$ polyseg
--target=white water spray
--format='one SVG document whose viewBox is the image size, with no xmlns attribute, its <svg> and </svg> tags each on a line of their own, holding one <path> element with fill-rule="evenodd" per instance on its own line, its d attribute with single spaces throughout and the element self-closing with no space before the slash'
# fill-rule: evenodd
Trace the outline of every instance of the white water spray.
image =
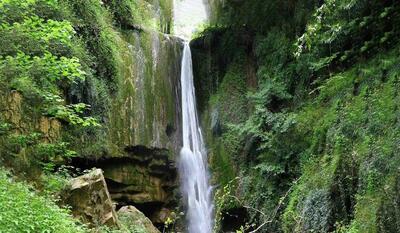
<svg viewBox="0 0 400 233">
<path fill-rule="evenodd" d="M 173 0 L 174 5 L 173 18 L 174 26 L 173 30 L 175 35 L 185 38 L 191 38 L 192 35 L 199 26 L 207 21 L 207 4 L 208 0 Z"/>
<path fill-rule="evenodd" d="M 190 233 L 211 233 L 213 226 L 213 207 L 211 195 L 212 191 L 208 181 L 209 175 L 207 165 L 207 156 L 198 119 L 196 105 L 195 93 L 193 81 L 193 77 L 191 53 L 189 43 L 185 42 L 182 59 L 181 78 L 182 100 L 183 140 L 183 147 L 180 153 L 179 170 L 181 179 L 183 195 L 187 205 L 188 229 Z"/>
</svg>

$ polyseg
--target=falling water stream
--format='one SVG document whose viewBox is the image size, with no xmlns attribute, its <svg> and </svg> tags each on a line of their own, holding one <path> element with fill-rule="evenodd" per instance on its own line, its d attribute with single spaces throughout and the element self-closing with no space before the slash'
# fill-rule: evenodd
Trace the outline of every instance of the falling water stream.
<svg viewBox="0 0 400 233">
<path fill-rule="evenodd" d="M 209 184 L 209 175 L 207 163 L 207 155 L 198 118 L 196 105 L 195 90 L 193 80 L 192 60 L 189 42 L 185 40 L 182 58 L 181 71 L 182 114 L 183 146 L 180 152 L 179 167 L 178 167 L 181 180 L 181 188 L 186 208 L 186 214 L 188 221 L 187 229 L 189 233 L 211 233 L 213 228 L 213 207 L 211 186 Z M 205 0 L 174 0 L 174 34 L 183 38 L 190 38 L 195 29 L 202 23 L 204 23 L 207 19 Z"/>
<path fill-rule="evenodd" d="M 180 152 L 179 169 L 181 180 L 181 187 L 187 207 L 188 229 L 190 233 L 211 233 L 213 222 L 213 207 L 211 193 L 211 187 L 208 182 L 209 176 L 207 165 L 207 156 L 197 114 L 195 92 L 193 81 L 193 77 L 191 53 L 189 43 L 185 42 L 183 52 L 181 74 L 182 106 L 183 134 L 183 146 Z"/>
</svg>

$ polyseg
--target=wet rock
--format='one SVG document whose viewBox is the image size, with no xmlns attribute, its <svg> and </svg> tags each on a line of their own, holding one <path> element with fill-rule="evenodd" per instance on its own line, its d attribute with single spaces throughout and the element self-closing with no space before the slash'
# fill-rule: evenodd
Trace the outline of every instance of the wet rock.
<svg viewBox="0 0 400 233">
<path fill-rule="evenodd" d="M 124 61 L 124 69 L 117 84 L 117 91 L 116 98 L 111 101 L 111 105 L 106 126 L 107 129 L 108 141 L 116 150 L 111 152 L 111 156 L 116 157 L 121 156 L 125 147 L 143 146 L 150 148 L 162 148 L 177 152 L 180 147 L 180 130 L 181 126 L 180 115 L 180 85 L 179 81 L 180 73 L 180 64 L 182 47 L 182 43 L 181 39 L 160 33 L 148 31 L 141 32 L 133 31 L 128 31 L 123 34 L 124 46 L 122 57 Z"/>
<path fill-rule="evenodd" d="M 144 231 L 150 233 L 160 233 L 160 232 L 145 215 L 133 206 L 125 206 L 121 208 L 120 208 L 117 213 L 122 225 L 132 232 Z"/>
<path fill-rule="evenodd" d="M 173 212 L 169 209 L 165 208 L 161 208 L 161 210 L 156 213 L 155 214 L 152 218 L 153 218 L 153 221 L 158 223 L 162 223 L 166 222 L 168 218 L 170 218 L 175 219 L 176 217 L 174 212 Z"/>
<path fill-rule="evenodd" d="M 211 130 L 214 136 L 221 136 L 222 132 L 222 129 L 220 120 L 219 113 L 217 108 L 214 108 L 211 113 Z"/>
<path fill-rule="evenodd" d="M 173 160 L 169 159 L 167 150 L 153 149 L 141 146 L 127 148 L 128 156 L 117 158 L 105 158 L 98 160 L 83 160 L 75 159 L 74 165 L 83 169 L 93 167 L 97 167 L 104 170 L 104 176 L 112 199 L 118 207 L 130 205 L 134 205 L 137 208 L 153 221 L 153 223 L 158 225 L 164 223 L 162 216 L 166 209 L 173 209 L 177 204 L 176 191 L 178 186 L 177 181 L 177 171 Z"/>
<path fill-rule="evenodd" d="M 116 213 L 114 209 L 112 201 L 108 191 L 106 183 L 101 169 L 95 169 L 89 173 L 70 180 L 69 189 L 65 196 L 65 202 L 72 207 L 72 214 L 84 222 L 89 224 L 92 227 L 103 225 L 114 226 L 119 226 Z"/>
</svg>

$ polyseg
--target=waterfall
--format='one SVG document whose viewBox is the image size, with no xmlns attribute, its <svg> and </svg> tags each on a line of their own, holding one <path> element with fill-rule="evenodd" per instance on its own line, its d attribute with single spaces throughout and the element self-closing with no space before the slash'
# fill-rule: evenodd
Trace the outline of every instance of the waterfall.
<svg viewBox="0 0 400 233">
<path fill-rule="evenodd" d="M 182 104 L 183 138 L 183 146 L 180 152 L 179 169 L 181 181 L 181 187 L 184 199 L 186 200 L 187 207 L 188 229 L 190 233 L 211 233 L 213 226 L 213 216 L 212 191 L 208 181 L 209 177 L 207 162 L 207 156 L 197 114 L 195 92 L 193 81 L 193 77 L 191 53 L 189 44 L 185 42 L 183 52 L 181 74 Z"/>
</svg>

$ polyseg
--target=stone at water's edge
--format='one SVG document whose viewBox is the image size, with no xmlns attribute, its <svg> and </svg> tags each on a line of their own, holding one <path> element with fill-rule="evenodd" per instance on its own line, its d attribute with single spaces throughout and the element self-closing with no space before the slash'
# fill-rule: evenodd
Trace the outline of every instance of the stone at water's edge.
<svg viewBox="0 0 400 233">
<path fill-rule="evenodd" d="M 69 190 L 66 191 L 64 202 L 72 207 L 72 214 L 77 218 L 93 227 L 102 225 L 115 226 L 119 226 L 117 215 L 114 209 L 112 201 L 110 197 L 104 177 L 101 169 L 95 169 L 89 173 L 78 177 L 71 180 L 69 184 Z"/>
<path fill-rule="evenodd" d="M 117 213 L 120 220 L 122 224 L 129 228 L 133 228 L 133 227 L 137 230 L 143 230 L 148 233 L 160 233 L 160 232 L 145 215 L 133 206 L 125 206 L 121 208 L 120 208 Z"/>
<path fill-rule="evenodd" d="M 161 233 L 145 215 L 133 206 L 123 206 L 116 212 L 111 198 L 101 169 L 95 169 L 89 173 L 78 177 L 71 180 L 69 184 L 69 190 L 66 191 L 64 201 L 71 206 L 74 217 L 79 218 L 82 222 L 86 223 L 91 227 L 97 228 L 105 225 L 118 228 L 125 232 L 131 230 L 134 232 L 141 230 L 150 233 Z"/>
<path fill-rule="evenodd" d="M 143 147 L 127 148 L 128 156 L 117 158 L 107 158 L 96 160 L 75 159 L 77 165 L 83 169 L 89 169 L 93 167 L 101 168 L 104 172 L 105 181 L 106 181 L 111 198 L 117 207 L 133 205 L 146 215 L 155 225 L 160 226 L 164 225 L 165 220 L 169 217 L 169 214 L 178 204 L 175 190 L 177 189 L 176 176 L 177 176 L 174 161 L 168 159 L 167 150 L 150 149 Z"/>
</svg>

